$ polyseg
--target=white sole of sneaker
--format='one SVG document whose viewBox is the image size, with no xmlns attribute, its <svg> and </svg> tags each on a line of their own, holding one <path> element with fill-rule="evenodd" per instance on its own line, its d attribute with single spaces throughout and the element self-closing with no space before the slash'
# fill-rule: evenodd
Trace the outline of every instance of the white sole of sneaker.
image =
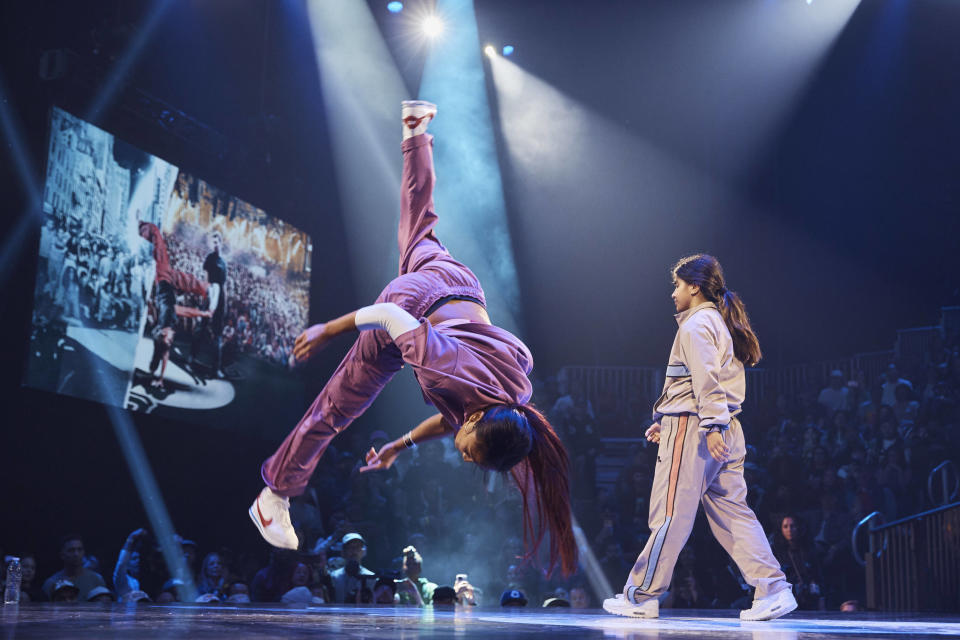
<svg viewBox="0 0 960 640">
<path fill-rule="evenodd" d="M 642 611 L 642 610 L 636 608 L 624 609 L 616 607 L 608 607 L 604 602 L 603 609 L 609 613 L 623 617 L 649 619 L 658 618 L 660 615 L 652 615 Z"/>
<path fill-rule="evenodd" d="M 796 610 L 798 605 L 795 602 L 775 610 L 762 617 L 754 618 L 741 618 L 741 620 L 750 622 L 755 621 L 759 622 L 777 619 L 786 615 Z"/>
<path fill-rule="evenodd" d="M 265 540 L 274 547 L 295 550 L 298 548 L 284 544 L 281 540 L 280 542 L 273 540 L 261 523 L 257 515 L 254 511 L 255 502 L 248 510 L 248 514 L 259 532 L 264 539 Z"/>
</svg>

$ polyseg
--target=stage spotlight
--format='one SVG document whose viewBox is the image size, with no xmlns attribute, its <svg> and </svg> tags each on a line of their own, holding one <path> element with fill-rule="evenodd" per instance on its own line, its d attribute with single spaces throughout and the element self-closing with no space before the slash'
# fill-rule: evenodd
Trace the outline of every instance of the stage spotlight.
<svg viewBox="0 0 960 640">
<path fill-rule="evenodd" d="M 496 49 L 491 45 L 486 45 L 484 48 L 484 52 L 487 57 L 492 58 L 494 57 L 496 53 Z"/>
<path fill-rule="evenodd" d="M 502 48 L 502 52 L 503 56 L 509 56 L 515 51 L 515 47 L 512 45 L 506 45 Z"/>
<path fill-rule="evenodd" d="M 387 9 L 392 13 L 398 13 L 402 11 L 404 7 L 403 3 L 398 1 L 392 1 L 387 4 Z"/>
<path fill-rule="evenodd" d="M 424 34 L 429 38 L 433 39 L 438 37 L 443 31 L 443 22 L 435 15 L 428 15 L 423 20 L 421 27 Z"/>
</svg>

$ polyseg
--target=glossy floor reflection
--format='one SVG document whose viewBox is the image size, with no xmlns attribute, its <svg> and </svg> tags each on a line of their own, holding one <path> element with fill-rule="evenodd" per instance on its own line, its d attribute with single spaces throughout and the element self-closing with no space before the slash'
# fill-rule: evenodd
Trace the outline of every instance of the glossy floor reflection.
<svg viewBox="0 0 960 640">
<path fill-rule="evenodd" d="M 70 638 L 138 639 L 143 638 L 253 639 L 330 638 L 525 638 L 534 637 L 591 639 L 614 638 L 630 639 L 739 638 L 789 640 L 796 638 L 858 638 L 960 636 L 960 616 L 853 614 L 830 614 L 796 613 L 777 621 L 762 623 L 741 623 L 733 611 L 664 611 L 658 620 L 635 620 L 615 617 L 600 611 L 469 609 L 363 608 L 326 605 L 301 608 L 247 606 L 151 605 L 69 605 L 32 604 L 4 608 L 0 620 L 0 640 Z"/>
</svg>

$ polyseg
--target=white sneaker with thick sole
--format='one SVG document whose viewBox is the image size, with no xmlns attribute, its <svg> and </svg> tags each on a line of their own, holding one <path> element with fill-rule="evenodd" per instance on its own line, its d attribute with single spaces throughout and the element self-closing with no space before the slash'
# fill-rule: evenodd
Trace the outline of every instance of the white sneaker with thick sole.
<svg viewBox="0 0 960 640">
<path fill-rule="evenodd" d="M 744 621 L 763 621 L 776 619 L 789 613 L 795 610 L 798 605 L 792 593 L 792 589 L 785 589 L 775 594 L 759 600 L 754 600 L 751 609 L 740 611 L 740 619 Z"/>
<path fill-rule="evenodd" d="M 271 491 L 269 487 L 265 487 L 251 506 L 248 512 L 251 518 L 266 541 L 275 547 L 296 550 L 300 544 L 290 519 L 289 512 L 289 498 L 277 495 Z"/>
<path fill-rule="evenodd" d="M 623 594 L 618 594 L 612 598 L 605 599 L 602 606 L 605 611 L 616 615 L 639 618 L 659 618 L 659 602 L 655 597 L 638 604 L 631 603 L 625 598 Z"/>
<path fill-rule="evenodd" d="M 432 103 L 424 101 L 402 101 L 402 107 L 403 139 L 405 140 L 411 137 L 425 133 L 429 123 L 436 115 L 437 111 L 437 106 Z"/>
</svg>

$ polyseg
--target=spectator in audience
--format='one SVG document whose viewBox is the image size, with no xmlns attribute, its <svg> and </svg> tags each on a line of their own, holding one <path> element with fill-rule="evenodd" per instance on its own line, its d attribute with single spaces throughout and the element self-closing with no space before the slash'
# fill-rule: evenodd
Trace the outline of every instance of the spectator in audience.
<svg viewBox="0 0 960 640">
<path fill-rule="evenodd" d="M 573 586 L 569 591 L 571 608 L 576 609 L 586 609 L 590 607 L 590 598 L 587 589 L 585 585 L 578 584 Z"/>
<path fill-rule="evenodd" d="M 178 579 L 170 579 L 165 582 L 157 593 L 154 601 L 159 604 L 167 604 L 179 601 L 180 588 L 183 584 L 183 581 Z M 126 601 L 126 598 L 120 598 L 121 602 Z"/>
<path fill-rule="evenodd" d="M 137 549 L 140 542 L 147 534 L 146 529 L 140 528 L 129 534 L 119 554 L 113 575 L 113 581 L 117 596 L 122 599 L 126 594 L 140 589 L 139 577 L 140 567 L 140 554 Z"/>
<path fill-rule="evenodd" d="M 818 555 L 802 527 L 800 519 L 795 514 L 787 514 L 780 518 L 780 525 L 773 534 L 773 550 L 782 570 L 791 584 L 800 609 L 813 610 L 822 610 L 824 606 L 822 574 Z"/>
<path fill-rule="evenodd" d="M 919 402 L 913 399 L 913 391 L 908 385 L 900 383 L 895 387 L 895 402 L 893 405 L 893 411 L 898 423 L 898 430 L 901 435 L 908 433 L 916 421 L 919 410 Z"/>
<path fill-rule="evenodd" d="M 39 584 L 36 583 L 36 560 L 33 553 L 27 553 L 20 554 L 21 562 L 21 602 L 42 602 L 49 599 Z M 0 557 L 3 557 L 2 551 Z"/>
<path fill-rule="evenodd" d="M 414 546 L 408 546 L 403 549 L 403 572 L 406 579 L 398 586 L 399 600 L 400 604 L 413 604 L 422 605 L 431 604 L 433 593 L 437 585 L 421 575 L 422 569 L 422 557 Z"/>
<path fill-rule="evenodd" d="M 51 600 L 56 603 L 73 603 L 79 601 L 80 590 L 73 581 L 65 578 L 59 578 L 53 585 L 51 589 Z"/>
<path fill-rule="evenodd" d="M 114 594 L 106 587 L 94 587 L 86 596 L 86 601 L 91 602 L 113 603 L 115 600 Z"/>
<path fill-rule="evenodd" d="M 100 586 L 105 586 L 103 579 L 99 574 L 84 567 L 83 563 L 85 552 L 83 541 L 79 535 L 69 534 L 61 540 L 60 555 L 64 568 L 53 575 L 44 582 L 43 591 L 52 599 L 55 587 L 59 581 L 64 580 L 68 582 L 79 591 L 74 596 L 74 601 L 80 593 L 87 593 L 95 587 Z"/>
<path fill-rule="evenodd" d="M 237 581 L 229 586 L 227 601 L 231 603 L 250 603 L 251 601 L 249 588 L 246 583 Z"/>
<path fill-rule="evenodd" d="M 385 577 L 380 577 L 374 585 L 373 594 L 373 603 L 379 605 L 392 605 L 396 604 L 395 599 L 397 595 L 397 586 L 395 581 L 391 578 Z"/>
<path fill-rule="evenodd" d="M 525 607 L 527 604 L 527 598 L 523 592 L 515 589 L 504 591 L 501 596 L 500 603 L 501 607 Z"/>
<path fill-rule="evenodd" d="M 213 594 L 218 597 L 223 596 L 227 571 L 220 554 L 214 552 L 207 554 L 203 561 L 196 585 L 199 594 Z"/>
<path fill-rule="evenodd" d="M 346 563 L 343 567 L 331 572 L 330 576 L 334 589 L 334 600 L 339 603 L 356 602 L 363 599 L 362 591 L 365 587 L 368 591 L 373 584 L 374 572 L 363 566 L 361 562 L 367 553 L 366 540 L 358 533 L 352 532 L 346 534 L 341 541 L 342 553 Z"/>
<path fill-rule="evenodd" d="M 828 386 L 820 391 L 817 401 L 828 417 L 832 417 L 835 412 L 848 409 L 849 408 L 848 401 L 849 390 L 844 384 L 844 375 L 842 370 L 837 369 L 831 372 Z"/>
<path fill-rule="evenodd" d="M 895 363 L 890 363 L 884 375 L 884 382 L 882 385 L 882 393 L 881 404 L 888 406 L 894 406 L 896 402 L 896 387 L 901 384 L 905 385 L 912 391 L 913 387 L 912 383 L 908 380 L 901 378 L 899 372 Z"/>
<path fill-rule="evenodd" d="M 435 590 L 433 595 L 432 604 L 435 606 L 452 606 L 456 604 L 456 592 L 451 586 L 438 586 Z"/>
</svg>

